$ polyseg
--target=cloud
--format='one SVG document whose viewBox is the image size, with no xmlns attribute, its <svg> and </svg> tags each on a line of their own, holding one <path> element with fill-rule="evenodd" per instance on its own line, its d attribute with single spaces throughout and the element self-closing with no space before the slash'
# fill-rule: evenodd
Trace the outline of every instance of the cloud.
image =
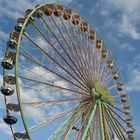
<svg viewBox="0 0 140 140">
<path fill-rule="evenodd" d="M 100 6 L 101 10 L 100 9 L 100 14 L 103 18 L 105 20 L 104 24 L 104 28 L 106 29 L 108 28 L 112 30 L 112 32 L 116 32 L 117 33 L 113 36 L 125 37 L 129 37 L 131 39 L 136 40 L 140 40 L 140 32 L 139 27 L 140 17 L 139 19 L 140 13 L 140 7 L 139 9 L 140 1 L 138 0 L 133 0 L 135 1 L 127 0 L 129 1 L 123 0 L 116 0 L 118 1 L 110 0 L 105 1 L 107 2 L 102 1 L 102 5 L 104 6 Z"/>
<path fill-rule="evenodd" d="M 131 22 L 128 16 L 124 15 L 121 19 L 120 23 L 118 23 L 117 27 L 118 25 L 117 29 L 119 29 L 119 33 L 120 35 L 124 35 L 129 37 L 133 39 L 140 39 L 140 35 L 137 31 L 137 27 L 132 23 Z"/>
<path fill-rule="evenodd" d="M 133 12 L 137 10 L 137 11 L 140 10 L 139 8 L 140 2 L 139 0 L 132 0 L 134 1 L 130 0 L 116 0 L 118 1 L 111 0 L 107 0 L 107 3 L 111 6 L 113 7 L 111 8 L 116 8 L 122 10 L 127 13 L 129 13 Z"/>
<path fill-rule="evenodd" d="M 135 46 L 134 48 L 131 44 L 125 43 L 123 44 L 122 44 L 119 46 L 122 50 L 131 52 L 135 51 Z"/>
<path fill-rule="evenodd" d="M 24 14 L 24 11 L 28 8 L 32 8 L 33 6 L 31 2 L 31 1 L 26 0 L 22 1 L 21 0 L 7 1 L 2 0 L 1 2 L 0 0 L 0 11 L 1 15 L 0 16 L 3 17 L 10 18 L 14 19 L 12 18 L 16 19 Z"/>
<path fill-rule="evenodd" d="M 61 96 L 57 96 L 60 95 L 56 89 L 55 94 L 53 90 L 53 94 L 50 90 L 50 87 L 49 87 L 45 85 L 39 84 L 35 84 L 35 86 L 30 84 L 30 86 L 31 86 L 36 89 L 28 88 L 26 88 L 21 86 L 20 90 L 21 96 L 21 101 L 24 103 L 36 102 L 40 101 L 53 100 L 59 100 L 57 99 Z M 24 111 L 26 115 L 28 119 L 29 117 L 35 123 L 37 123 L 45 119 L 49 115 L 51 116 L 57 112 L 60 112 L 61 108 L 55 105 L 51 105 L 44 108 L 46 106 L 37 106 L 26 108 L 25 106 Z M 55 79 L 54 80 L 54 84 L 56 85 L 65 87 L 66 83 L 63 80 L 61 81 L 56 80 L 56 76 L 55 75 L 51 73 L 46 71 L 46 70 L 41 67 L 37 66 L 33 66 L 31 69 L 32 72 L 34 72 L 34 74 L 30 74 L 30 78 L 38 80 L 39 79 L 45 82 L 48 81 Z M 29 72 L 23 70 L 22 73 L 25 77 L 29 77 Z M 20 85 L 22 85 L 24 81 L 20 80 Z M 46 113 L 49 109 L 49 111 L 47 114 L 47 116 L 46 117 Z M 53 107 L 54 108 L 53 111 L 50 111 Z M 29 83 L 26 83 L 27 86 Z M 42 75 L 42 79 L 41 77 Z M 39 75 L 36 75 L 37 74 Z"/>
<path fill-rule="evenodd" d="M 35 5 L 49 2 L 57 2 L 64 3 L 68 4 L 72 2 L 74 0 L 50 0 L 52 1 L 48 0 L 21 0 L 23 1 L 19 0 L 12 0 L 8 1 L 2 0 L 0 2 L 0 17 L 16 19 L 22 16 L 28 8 L 33 8 Z"/>
<path fill-rule="evenodd" d="M 28 117 L 29 118 L 33 120 L 31 121 L 35 121 L 33 122 L 37 123 L 44 120 L 45 119 L 45 115 L 46 115 L 45 111 L 39 107 L 31 107 L 33 108 L 28 108 L 25 113 Z"/>
<path fill-rule="evenodd" d="M 140 83 L 139 85 L 140 81 L 140 69 L 133 69 L 130 74 L 129 77 L 130 77 L 129 81 L 127 85 L 127 90 L 131 92 L 131 91 L 135 92 L 133 91 L 140 91 Z"/>
<path fill-rule="evenodd" d="M 139 92 L 140 90 L 140 83 L 139 85 L 140 81 L 140 66 L 139 65 L 140 57 L 139 53 L 137 56 L 136 53 L 134 57 L 133 57 L 131 62 L 133 63 L 128 63 L 127 66 L 127 71 L 128 69 L 127 74 L 128 72 L 127 77 L 128 77 L 127 80 L 128 78 L 127 82 L 128 80 L 127 85 L 127 89 L 129 92 L 133 92 L 131 91 L 135 92 Z"/>
</svg>

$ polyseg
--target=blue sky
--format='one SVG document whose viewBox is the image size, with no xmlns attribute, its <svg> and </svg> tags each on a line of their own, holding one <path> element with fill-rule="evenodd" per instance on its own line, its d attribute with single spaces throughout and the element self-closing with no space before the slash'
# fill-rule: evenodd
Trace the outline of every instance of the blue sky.
<svg viewBox="0 0 140 140">
<path fill-rule="evenodd" d="M 118 1 L 110 0 L 105 0 L 107 1 L 101 0 L 96 1 L 94 0 L 60 0 L 59 2 L 65 3 L 66 5 L 71 7 L 75 9 L 81 13 L 81 15 L 86 17 L 90 23 L 96 27 L 98 31 L 104 39 L 106 43 L 109 47 L 113 53 L 120 67 L 120 69 L 124 77 L 130 97 L 131 101 L 131 105 L 133 110 L 135 119 L 137 140 L 140 140 L 140 108 L 139 110 L 140 102 L 140 92 L 139 94 L 140 88 L 140 64 L 139 66 L 140 58 L 140 25 L 139 27 L 140 21 L 140 10 L 139 6 L 140 4 L 140 0 L 116 0 Z M 0 24 L 0 55 L 4 51 L 7 39 L 8 39 L 8 34 L 14 26 L 17 18 L 23 15 L 25 10 L 34 6 L 39 3 L 49 2 L 46 0 L 22 0 L 24 1 L 18 0 L 10 0 L 6 1 L 2 0 L 0 2 L 0 19 L 1 17 Z M 3 103 L 1 100 L 0 105 L 0 139 L 7 140 L 11 139 L 9 135 L 8 128 L 3 122 L 2 119 L 4 111 L 3 108 Z M 2 71 L 0 67 L 0 74 L 2 74 Z M 2 96 L 0 96 L 0 97 L 2 101 Z"/>
</svg>

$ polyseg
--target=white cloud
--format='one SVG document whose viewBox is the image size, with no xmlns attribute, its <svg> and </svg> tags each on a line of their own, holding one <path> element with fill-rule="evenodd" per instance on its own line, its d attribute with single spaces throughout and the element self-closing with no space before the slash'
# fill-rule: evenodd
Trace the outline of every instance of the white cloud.
<svg viewBox="0 0 140 140">
<path fill-rule="evenodd" d="M 61 108 L 56 105 L 52 106 L 51 107 L 51 111 L 50 109 L 49 115 L 52 116 L 57 114 L 61 112 L 63 110 Z"/>
<path fill-rule="evenodd" d="M 140 83 L 139 85 L 140 81 L 140 70 L 138 69 L 133 69 L 130 74 L 129 77 L 130 77 L 129 82 L 127 85 L 128 92 L 129 91 L 134 91 L 132 92 L 136 91 L 140 91 Z"/>
<path fill-rule="evenodd" d="M 32 107 L 28 108 L 25 112 L 25 114 L 29 117 L 27 118 L 31 118 L 35 123 L 37 123 L 44 120 L 45 118 L 45 111 L 39 107 L 33 107 L 31 108 Z"/>
<path fill-rule="evenodd" d="M 119 47 L 123 50 L 131 52 L 135 51 L 135 47 L 134 47 L 131 45 L 127 43 L 123 43 L 125 44 L 121 44 Z"/>
<path fill-rule="evenodd" d="M 131 22 L 129 18 L 129 16 L 126 16 L 124 15 L 121 20 L 120 23 L 118 23 L 117 27 L 118 25 L 117 29 L 119 29 L 119 33 L 122 35 L 124 35 L 134 39 L 140 39 L 140 35 L 137 31 L 137 30 L 136 26 L 132 23 Z"/>
<path fill-rule="evenodd" d="M 25 10 L 28 8 L 32 8 L 33 6 L 31 2 L 31 1 L 26 0 L 22 1 L 20 0 L 6 1 L 2 0 L 1 2 L 0 0 L 0 11 L 1 15 L 0 15 L 1 17 L 12 18 L 16 19 L 22 15 L 23 15 Z"/>
<path fill-rule="evenodd" d="M 60 94 L 56 91 L 57 95 L 55 96 L 54 97 L 54 93 L 50 93 L 49 89 L 46 85 L 38 84 L 39 85 L 35 85 L 35 89 L 33 89 L 21 87 L 20 93 L 21 91 L 21 98 L 22 102 L 26 103 L 35 102 L 46 100 L 51 100 L 58 99 L 58 95 Z M 41 121 L 45 119 L 46 115 L 46 110 L 41 106 L 37 106 L 39 107 L 33 107 L 25 108 L 24 111 L 27 117 L 31 119 L 36 123 Z M 47 71 L 41 67 L 37 66 L 35 66 L 31 68 L 32 72 L 34 72 L 34 74 L 30 74 L 31 78 L 36 80 L 41 76 L 43 77 L 41 79 L 44 81 L 49 81 L 55 79 L 56 77 L 55 75 L 49 72 L 45 72 Z M 60 107 L 58 107 L 53 105 L 48 107 L 47 106 L 47 110 L 51 110 L 52 108 L 52 106 L 55 110 L 48 112 L 49 115 L 55 114 L 61 110 Z M 65 82 L 62 81 L 58 82 L 57 80 L 53 83 L 60 86 L 65 85 Z M 28 71 L 22 71 L 22 74 L 30 76 L 29 75 Z M 20 85 L 24 84 L 23 83 L 23 81 L 20 81 Z M 41 75 L 39 76 L 37 76 L 36 73 L 39 75 Z M 37 89 L 39 90 L 36 90 Z"/>
<path fill-rule="evenodd" d="M 115 0 L 117 1 L 113 0 L 106 0 L 109 2 L 107 2 L 111 7 L 112 5 L 112 8 L 116 7 L 117 8 L 126 12 L 126 13 L 130 13 L 136 11 L 136 10 L 140 10 L 139 8 L 140 2 L 140 0 Z"/>
<path fill-rule="evenodd" d="M 0 17 L 8 18 L 12 18 L 16 19 L 22 16 L 22 15 L 24 16 L 25 11 L 29 8 L 33 8 L 35 5 L 49 2 L 57 2 L 64 3 L 68 4 L 72 2 L 74 0 L 50 0 L 52 1 L 48 0 L 8 0 L 10 1 L 1 0 L 0 3 Z"/>
<path fill-rule="evenodd" d="M 140 1 L 138 0 L 133 0 L 135 1 L 129 0 L 116 0 L 118 1 L 110 0 L 105 1 L 107 2 L 103 1 L 102 0 L 102 5 L 104 5 L 99 8 L 101 8 L 100 13 L 104 19 L 106 19 L 107 22 L 104 23 L 104 28 L 108 28 L 112 30 L 112 31 L 118 33 L 115 35 L 118 35 L 122 37 L 128 37 L 135 40 L 140 40 L 139 26 L 140 18 L 139 19 L 140 13 L 140 7 L 139 9 Z"/>
</svg>

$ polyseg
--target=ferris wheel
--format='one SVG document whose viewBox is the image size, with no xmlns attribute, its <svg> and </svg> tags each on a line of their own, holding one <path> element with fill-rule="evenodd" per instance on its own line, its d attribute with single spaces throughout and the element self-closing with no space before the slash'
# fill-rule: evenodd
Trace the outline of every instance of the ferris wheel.
<svg viewBox="0 0 140 140">
<path fill-rule="evenodd" d="M 9 35 L 9 38 L 3 60 L 2 59 L 3 73 L 3 84 L 1 88 L 1 92 L 4 96 L 6 111 L 4 118 L 4 120 L 10 127 L 12 135 L 15 140 L 19 139 L 58 140 L 113 140 L 117 139 L 122 140 L 135 140 L 135 130 L 133 124 L 133 116 L 131 112 L 127 91 L 117 64 L 110 50 L 106 46 L 102 39 L 98 34 L 95 28 L 90 25 L 87 20 L 74 10 L 61 4 L 55 3 L 48 3 L 46 4 L 38 5 L 33 9 L 26 10 L 25 17 L 21 17 L 17 19 L 17 23 L 13 30 Z"/>
</svg>

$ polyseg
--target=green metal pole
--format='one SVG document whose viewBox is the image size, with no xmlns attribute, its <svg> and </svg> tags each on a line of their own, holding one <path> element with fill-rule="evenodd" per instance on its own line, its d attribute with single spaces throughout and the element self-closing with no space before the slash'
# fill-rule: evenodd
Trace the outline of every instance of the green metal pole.
<svg viewBox="0 0 140 140">
<path fill-rule="evenodd" d="M 79 110 L 76 115 L 75 115 L 70 127 L 70 130 L 69 128 L 68 132 L 65 137 L 64 140 L 68 140 L 68 138 L 69 134 L 72 129 L 74 125 L 77 120 L 77 117 L 80 115 L 77 115 L 81 113 L 80 112 Z M 60 140 L 60 139 L 59 138 L 59 140 Z"/>
<path fill-rule="evenodd" d="M 110 114 L 107 108 L 105 106 L 105 109 L 108 115 L 111 120 L 112 124 L 114 125 L 116 130 L 117 130 L 118 133 L 121 138 L 121 140 L 125 140 L 120 131 L 118 127 Z"/>
<path fill-rule="evenodd" d="M 90 125 L 89 136 L 90 134 L 90 139 L 94 139 L 92 137 L 92 127 Z"/>
<path fill-rule="evenodd" d="M 102 99 L 98 99 L 97 101 L 99 108 L 100 122 L 101 134 L 102 140 L 105 140 L 104 131 L 103 120 L 102 113 L 101 100 Z"/>
<path fill-rule="evenodd" d="M 54 139 L 62 130 L 67 124 L 70 120 L 71 118 L 77 114 L 77 112 L 74 112 L 62 125 L 58 128 L 48 140 L 54 140 Z"/>
<path fill-rule="evenodd" d="M 97 103 L 95 103 L 93 110 L 91 113 L 89 120 L 88 120 L 86 128 L 83 133 L 81 140 L 86 140 L 86 136 L 89 129 L 90 125 L 95 113 L 97 107 Z"/>
<path fill-rule="evenodd" d="M 109 127 L 107 123 L 107 130 L 108 140 L 112 140 L 111 139 L 109 132 Z"/>
</svg>

